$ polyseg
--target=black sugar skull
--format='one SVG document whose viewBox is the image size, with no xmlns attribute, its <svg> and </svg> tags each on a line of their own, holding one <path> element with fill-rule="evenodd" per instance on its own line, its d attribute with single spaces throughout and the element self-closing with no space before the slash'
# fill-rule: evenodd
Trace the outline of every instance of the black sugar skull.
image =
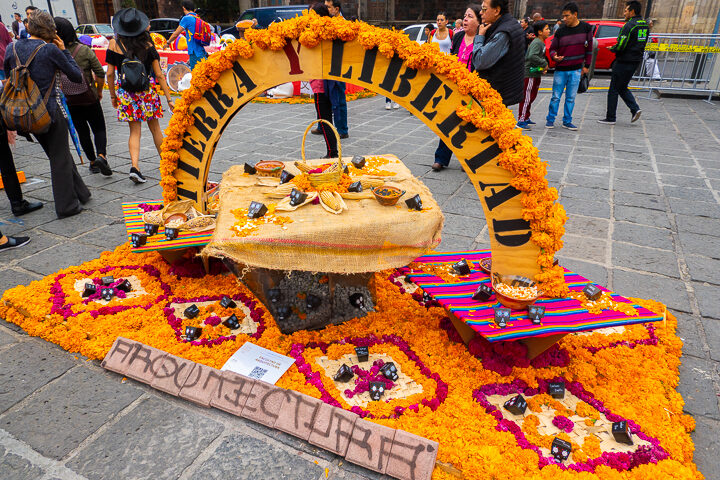
<svg viewBox="0 0 720 480">
<path fill-rule="evenodd" d="M 397 381 L 399 377 L 398 374 L 397 368 L 393 362 L 389 362 L 384 364 L 380 371 L 383 376 L 388 379 L 392 381 Z"/>
<path fill-rule="evenodd" d="M 385 391 L 385 385 L 381 382 L 371 382 L 369 391 L 371 399 L 374 401 L 379 401 L 383 395 Z"/>
</svg>

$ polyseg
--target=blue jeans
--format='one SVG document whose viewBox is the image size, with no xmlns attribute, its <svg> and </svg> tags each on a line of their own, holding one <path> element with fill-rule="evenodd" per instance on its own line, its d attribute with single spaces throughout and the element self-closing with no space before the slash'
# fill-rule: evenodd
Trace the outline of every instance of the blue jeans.
<svg viewBox="0 0 720 480">
<path fill-rule="evenodd" d="M 452 152 L 448 146 L 441 140 L 440 140 L 437 148 L 435 154 L 435 162 L 446 167 L 449 165 L 452 156 Z"/>
<path fill-rule="evenodd" d="M 347 104 L 345 92 L 346 86 L 344 82 L 326 80 L 324 83 L 325 89 L 332 104 L 333 122 L 337 130 L 340 135 L 348 135 L 347 112 Z"/>
<path fill-rule="evenodd" d="M 563 117 L 563 124 L 568 124 L 572 123 L 572 115 L 574 107 L 581 75 L 581 69 L 568 71 L 562 71 L 556 70 L 553 77 L 552 96 L 549 106 L 549 110 L 546 119 L 548 123 L 554 123 L 557 116 L 561 97 L 565 90 L 565 99 Z"/>
<path fill-rule="evenodd" d="M 199 55 L 189 54 L 189 58 L 188 65 L 191 70 L 195 67 L 196 63 L 205 58 L 207 58 L 207 54 L 206 53 L 203 55 Z"/>
</svg>

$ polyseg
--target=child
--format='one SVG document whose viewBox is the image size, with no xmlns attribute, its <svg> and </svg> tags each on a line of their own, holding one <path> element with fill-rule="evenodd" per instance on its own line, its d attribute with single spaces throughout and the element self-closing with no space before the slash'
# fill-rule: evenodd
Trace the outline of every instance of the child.
<svg viewBox="0 0 720 480">
<path fill-rule="evenodd" d="M 535 100 L 541 80 L 541 75 L 547 71 L 548 64 L 545 54 L 545 41 L 550 35 L 550 29 L 548 23 L 543 21 L 533 23 L 533 30 L 536 38 L 531 42 L 527 49 L 525 57 L 525 66 L 524 95 L 519 108 L 517 128 L 518 127 L 524 130 L 529 130 L 531 125 L 536 123 L 530 120 L 530 109 L 533 101 Z"/>
</svg>

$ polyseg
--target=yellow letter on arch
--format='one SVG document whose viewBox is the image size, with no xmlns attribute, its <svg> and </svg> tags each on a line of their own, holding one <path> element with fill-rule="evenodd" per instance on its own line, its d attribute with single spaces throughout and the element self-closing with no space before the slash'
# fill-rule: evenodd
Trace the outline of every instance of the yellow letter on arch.
<svg viewBox="0 0 720 480">
<path fill-rule="evenodd" d="M 445 76 L 432 70 L 416 70 L 408 67 L 399 56 L 388 58 L 375 49 L 366 50 L 356 41 L 323 41 L 315 48 L 306 48 L 293 39 L 281 51 L 263 50 L 255 47 L 252 58 L 238 60 L 222 73 L 213 87 L 206 90 L 200 99 L 190 105 L 188 113 L 194 117 L 194 124 L 184 132 L 177 165 L 173 175 L 177 182 L 177 198 L 194 200 L 201 209 L 209 168 L 216 145 L 225 127 L 240 108 L 260 93 L 279 84 L 300 80 L 325 79 L 339 80 L 361 86 L 392 99 L 407 109 L 427 125 L 455 154 L 477 190 L 487 222 L 491 245 L 494 271 L 503 274 L 521 275 L 531 279 L 540 271 L 537 262 L 539 248 L 532 242 L 530 225 L 522 217 L 521 192 L 510 185 L 513 177 L 509 171 L 498 166 L 497 157 L 503 152 L 490 134 L 463 120 L 456 113 L 457 106 L 476 103 L 469 95 L 461 93 L 459 87 Z"/>
</svg>

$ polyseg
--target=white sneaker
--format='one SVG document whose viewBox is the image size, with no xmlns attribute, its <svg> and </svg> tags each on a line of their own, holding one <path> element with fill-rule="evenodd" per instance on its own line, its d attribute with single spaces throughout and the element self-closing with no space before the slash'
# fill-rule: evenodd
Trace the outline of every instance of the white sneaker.
<svg viewBox="0 0 720 480">
<path fill-rule="evenodd" d="M 391 110 L 392 107 L 390 102 L 386 102 L 385 107 L 386 110 Z"/>
<path fill-rule="evenodd" d="M 392 105 L 393 109 L 399 109 L 400 107 L 400 105 L 394 102 L 393 103 Z"/>
</svg>

